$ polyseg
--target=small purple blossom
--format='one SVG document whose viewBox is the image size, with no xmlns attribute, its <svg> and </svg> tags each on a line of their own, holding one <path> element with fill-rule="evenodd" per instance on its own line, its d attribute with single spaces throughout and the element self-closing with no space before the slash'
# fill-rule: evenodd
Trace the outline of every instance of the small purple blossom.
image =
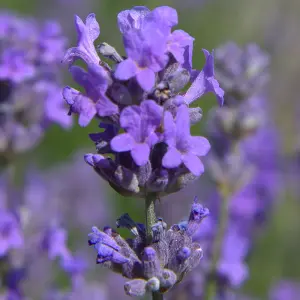
<svg viewBox="0 0 300 300">
<path fill-rule="evenodd" d="M 206 93 L 209 92 L 213 92 L 217 97 L 219 105 L 222 106 L 224 102 L 224 91 L 219 85 L 214 73 L 214 53 L 210 54 L 207 50 L 203 49 L 204 54 L 206 59 L 205 67 L 199 72 L 199 71 L 194 72 L 196 76 L 192 83 L 191 87 L 189 88 L 184 97 L 186 103 L 189 104 L 196 100 Z"/>
<path fill-rule="evenodd" d="M 82 127 L 88 125 L 95 115 L 102 116 L 100 117 L 109 116 L 118 113 L 118 107 L 105 95 L 110 79 L 103 67 L 93 64 L 88 64 L 88 72 L 77 66 L 73 66 L 69 69 L 73 76 L 74 80 L 83 86 L 86 92 L 82 93 L 77 90 L 67 86 L 63 91 L 63 95 L 66 101 L 70 106 L 70 112 L 77 113 L 79 116 L 79 123 Z"/>
<path fill-rule="evenodd" d="M 197 176 L 204 172 L 204 166 L 198 156 L 204 156 L 208 153 L 210 146 L 208 140 L 203 137 L 194 137 L 190 135 L 190 123 L 189 119 L 188 108 L 184 105 L 182 105 L 178 108 L 175 121 L 170 112 L 166 112 L 164 118 L 164 140 L 168 146 L 168 151 L 164 156 L 162 162 L 163 166 L 167 168 L 176 168 L 182 163 L 194 174 Z"/>
<path fill-rule="evenodd" d="M 126 33 L 123 38 L 124 40 L 124 44 L 128 58 L 120 63 L 117 67 L 114 76 L 120 80 L 127 80 L 133 77 L 136 77 L 137 81 L 145 91 L 150 91 L 153 87 L 155 83 L 155 73 L 161 70 L 166 66 L 168 59 L 165 53 L 166 41 L 166 37 L 161 33 L 159 28 L 153 27 L 149 25 L 145 29 L 144 27 L 138 32 L 132 30 Z"/>
<path fill-rule="evenodd" d="M 112 149 L 117 152 L 130 151 L 133 159 L 138 166 L 141 166 L 147 163 L 150 154 L 150 150 L 158 141 L 158 137 L 155 131 L 160 124 L 162 113 L 162 108 L 153 101 L 151 100 L 147 100 L 142 102 L 140 106 L 132 106 L 124 109 L 121 114 L 120 119 L 120 124 L 126 131 L 126 133 L 121 134 L 112 139 L 111 144 Z"/>
<path fill-rule="evenodd" d="M 94 46 L 94 42 L 100 34 L 100 28 L 94 13 L 92 13 L 87 16 L 85 25 L 80 17 L 75 16 L 75 24 L 77 32 L 78 38 L 77 43 L 77 47 L 70 48 L 65 55 L 64 60 L 65 63 L 72 64 L 75 60 L 80 58 L 88 64 L 99 64 L 100 59 L 96 51 Z"/>
<path fill-rule="evenodd" d="M 191 43 L 176 39 L 176 34 L 172 37 L 170 36 L 172 26 L 176 25 L 178 21 L 177 13 L 174 9 L 167 6 L 163 6 L 155 9 L 151 12 L 144 8 L 138 7 L 128 11 L 122 12 L 118 17 L 120 30 L 123 34 L 123 39 L 125 48 L 128 58 L 118 65 L 115 73 L 115 77 L 121 80 L 127 80 L 135 76 L 138 83 L 145 91 L 150 91 L 153 87 L 155 83 L 155 73 L 163 69 L 166 65 L 168 61 L 168 57 L 166 54 L 168 51 L 167 43 L 169 43 L 170 52 L 183 63 L 183 54 L 180 48 L 186 46 Z"/>
</svg>

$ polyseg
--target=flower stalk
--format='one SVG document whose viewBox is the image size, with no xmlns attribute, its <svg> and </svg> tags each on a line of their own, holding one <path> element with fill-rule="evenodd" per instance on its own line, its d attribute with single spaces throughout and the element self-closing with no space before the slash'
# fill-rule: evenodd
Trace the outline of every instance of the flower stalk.
<svg viewBox="0 0 300 300">
<path fill-rule="evenodd" d="M 228 224 L 229 216 L 228 208 L 229 204 L 229 200 L 231 195 L 231 191 L 230 186 L 227 182 L 224 182 L 219 185 L 220 203 L 219 225 L 212 247 L 212 254 L 210 267 L 208 273 L 208 278 L 205 287 L 204 299 L 208 300 L 212 300 L 216 299 L 218 292 L 218 283 L 215 276 L 217 273 L 218 262 L 221 256 L 222 252 L 222 247 L 227 228 Z"/>
</svg>

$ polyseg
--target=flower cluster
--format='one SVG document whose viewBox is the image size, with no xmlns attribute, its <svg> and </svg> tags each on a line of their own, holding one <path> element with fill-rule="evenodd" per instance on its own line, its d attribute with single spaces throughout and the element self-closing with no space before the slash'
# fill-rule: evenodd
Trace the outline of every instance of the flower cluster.
<svg viewBox="0 0 300 300">
<path fill-rule="evenodd" d="M 52 123 L 57 123 L 63 127 L 67 128 L 71 126 L 72 120 L 67 117 L 61 94 L 60 71 L 60 62 L 65 51 L 66 39 L 62 34 L 59 24 L 53 21 L 49 21 L 41 25 L 31 19 L 20 18 L 12 14 L 2 12 L 0 15 L 0 88 L 1 92 L 0 99 L 0 153 L 7 156 L 13 153 L 19 153 L 31 148 L 42 138 L 45 127 Z"/>
<path fill-rule="evenodd" d="M 89 244 L 94 246 L 97 252 L 97 263 L 105 266 L 131 280 L 126 283 L 124 287 L 126 293 L 131 296 L 140 296 L 144 295 L 146 291 L 165 293 L 177 283 L 181 281 L 186 274 L 198 265 L 202 257 L 202 250 L 199 243 L 192 242 L 192 236 L 198 229 L 201 222 L 209 213 L 208 209 L 203 207 L 195 200 L 191 210 L 188 222 L 183 222 L 173 225 L 167 231 L 167 225 L 160 217 L 157 221 L 151 228 L 152 232 L 152 237 L 151 242 L 147 241 L 146 233 L 144 225 L 133 221 L 128 214 L 122 215 L 116 222 L 117 226 L 127 228 L 135 235 L 135 239 L 123 239 L 115 230 L 110 227 L 104 227 L 102 232 L 94 226 L 89 236 Z"/>
<path fill-rule="evenodd" d="M 126 53 L 126 57 L 121 56 L 114 48 L 106 43 L 102 43 L 95 48 L 94 43 L 101 32 L 94 13 L 87 16 L 85 23 L 77 16 L 75 18 L 78 40 L 77 46 L 69 49 L 64 58 L 75 81 L 84 88 L 83 92 L 68 86 L 63 91 L 64 98 L 70 106 L 70 113 L 78 114 L 80 126 L 87 126 L 93 118 L 99 119 L 103 132 L 90 134 L 90 138 L 95 142 L 98 154 L 86 154 L 85 161 L 120 194 L 142 197 L 153 192 L 159 196 L 177 191 L 200 176 L 204 170 L 200 157 L 205 156 L 210 148 L 209 142 L 203 137 L 190 136 L 190 126 L 201 120 L 202 112 L 199 107 L 192 108 L 188 106 L 207 92 L 215 93 L 221 106 L 223 102 L 223 92 L 214 76 L 214 55 L 203 49 L 206 60 L 204 68 L 200 71 L 192 69 L 193 38 L 182 30 L 171 30 L 179 22 L 176 10 L 166 6 L 158 7 L 151 11 L 145 7 L 140 6 L 118 13 L 118 25 L 122 35 Z M 98 53 L 115 63 L 112 67 L 100 59 Z M 78 58 L 86 64 L 86 69 L 73 64 Z M 190 81 L 191 85 L 185 94 L 178 94 Z"/>
</svg>

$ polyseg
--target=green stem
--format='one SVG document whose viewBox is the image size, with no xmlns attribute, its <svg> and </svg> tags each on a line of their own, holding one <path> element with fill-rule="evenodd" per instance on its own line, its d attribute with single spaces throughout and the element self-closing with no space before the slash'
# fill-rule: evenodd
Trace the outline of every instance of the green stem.
<svg viewBox="0 0 300 300">
<path fill-rule="evenodd" d="M 163 294 L 159 293 L 152 293 L 152 300 L 163 300 Z"/>
<path fill-rule="evenodd" d="M 217 295 L 218 290 L 218 284 L 215 279 L 215 275 L 217 272 L 217 265 L 221 254 L 224 237 L 227 229 L 229 215 L 228 214 L 228 205 L 230 194 L 230 190 L 228 184 L 224 183 L 220 186 L 219 192 L 221 196 L 220 221 L 218 229 L 212 248 L 212 258 L 209 272 L 207 281 L 205 287 L 205 300 L 215 300 Z"/>
<path fill-rule="evenodd" d="M 152 226 L 156 221 L 155 206 L 155 202 L 157 198 L 155 194 L 149 194 L 151 195 L 147 195 L 145 199 L 145 208 L 146 226 L 147 244 L 151 244 L 152 240 L 152 232 L 151 228 Z M 163 300 L 163 294 L 157 292 L 153 292 L 152 295 L 152 300 Z"/>
</svg>

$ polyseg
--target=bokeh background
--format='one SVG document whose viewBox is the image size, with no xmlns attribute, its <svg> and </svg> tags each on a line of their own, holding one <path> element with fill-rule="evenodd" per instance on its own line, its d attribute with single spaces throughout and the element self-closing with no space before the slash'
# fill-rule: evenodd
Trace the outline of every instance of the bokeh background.
<svg viewBox="0 0 300 300">
<path fill-rule="evenodd" d="M 211 50 L 228 41 L 233 41 L 241 45 L 251 42 L 257 43 L 271 55 L 271 114 L 279 131 L 281 143 L 281 150 L 285 158 L 282 164 L 284 188 L 278 198 L 277 205 L 270 213 L 269 222 L 256 241 L 253 251 L 249 258 L 251 276 L 243 289 L 248 293 L 261 299 L 265 299 L 271 285 L 282 278 L 300 279 L 300 230 L 299 167 L 295 166 L 300 147 L 300 98 L 299 94 L 300 74 L 300 2 L 296 0 L 185 0 L 161 1 L 151 0 L 147 1 L 121 0 L 53 0 L 49 1 L 29 0 L 0 0 L 0 8 L 40 19 L 48 18 L 58 20 L 69 38 L 69 46 L 73 45 L 76 39 L 76 33 L 73 27 L 73 15 L 77 14 L 83 18 L 90 12 L 95 12 L 101 28 L 100 40 L 115 46 L 122 54 L 121 38 L 116 22 L 117 13 L 121 10 L 137 5 L 143 5 L 153 8 L 160 5 L 170 5 L 177 9 L 179 16 L 180 28 L 186 31 L 195 38 L 193 65 L 200 69 L 203 64 L 202 47 Z M 87 137 L 88 133 L 98 129 L 94 123 L 85 129 L 75 125 L 71 131 L 64 131 L 58 127 L 52 127 L 39 147 L 32 152 L 19 158 L 18 168 L 23 169 L 33 163 L 46 173 L 57 168 L 65 169 L 59 166 L 71 161 L 76 153 L 93 152 L 94 146 Z M 114 224 L 115 218 L 125 211 L 138 221 L 142 221 L 143 211 L 143 203 L 133 199 L 122 198 L 113 191 L 93 174 L 92 170 L 84 171 L 79 167 L 76 172 L 79 182 L 83 172 L 90 172 L 89 176 L 95 176 L 95 180 L 90 180 L 90 185 L 100 185 L 91 189 L 87 183 L 84 188 L 94 191 L 89 197 L 105 199 L 99 202 L 99 211 L 109 211 L 109 217 L 101 218 L 93 225 L 104 226 L 104 222 Z M 162 215 L 174 222 L 182 216 L 182 204 L 197 194 L 201 200 L 205 197 L 197 182 L 187 190 L 181 191 L 174 201 L 172 196 L 167 197 L 160 206 Z M 200 103 L 205 115 L 215 103 L 213 97 L 205 96 Z M 77 244 L 86 245 L 86 240 L 81 235 L 82 241 L 78 241 L 78 236 L 74 235 Z M 196 130 L 204 133 L 205 118 Z M 70 82 L 70 77 L 66 71 L 65 82 Z M 82 193 L 82 203 L 88 202 Z M 101 277 L 96 273 L 96 277 L 101 283 Z M 190 202 L 185 205 L 187 212 Z M 79 165 L 81 158 L 77 157 Z M 75 215 L 77 210 L 71 210 Z M 92 257 L 94 252 L 90 251 Z"/>
</svg>

